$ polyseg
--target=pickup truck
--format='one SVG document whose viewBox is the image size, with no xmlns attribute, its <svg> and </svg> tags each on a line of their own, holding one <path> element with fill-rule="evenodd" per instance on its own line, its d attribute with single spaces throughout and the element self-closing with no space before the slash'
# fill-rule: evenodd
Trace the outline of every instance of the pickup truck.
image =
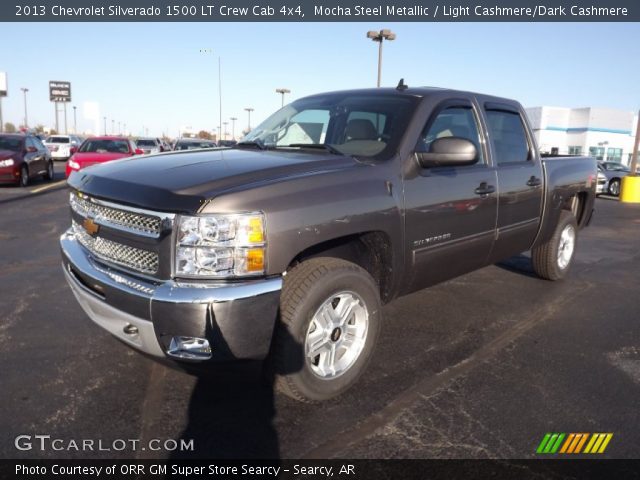
<svg viewBox="0 0 640 480">
<path fill-rule="evenodd" d="M 174 152 L 112 162 L 75 172 L 69 177 L 71 226 L 60 239 L 64 274 L 78 302 L 93 321 L 124 342 L 151 356 L 210 369 L 215 362 L 267 359 L 279 390 L 300 401 L 320 401 L 339 395 L 354 384 L 371 358 L 382 321 L 382 306 L 396 298 L 530 250 L 534 272 L 546 280 L 564 279 L 573 260 L 578 232 L 590 222 L 595 199 L 596 161 L 590 157 L 541 158 L 522 106 L 514 101 L 481 94 L 434 88 L 408 88 L 402 81 L 397 87 L 334 92 L 302 98 L 276 112 L 232 148 Z"/>
</svg>

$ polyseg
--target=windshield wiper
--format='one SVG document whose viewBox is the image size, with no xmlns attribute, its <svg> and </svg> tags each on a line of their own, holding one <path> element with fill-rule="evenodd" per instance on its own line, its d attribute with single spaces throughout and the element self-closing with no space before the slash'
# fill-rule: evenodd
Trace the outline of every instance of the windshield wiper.
<svg viewBox="0 0 640 480">
<path fill-rule="evenodd" d="M 285 146 L 288 147 L 308 148 L 313 149 L 322 149 L 330 152 L 334 154 L 344 156 L 345 154 L 339 150 L 329 144 L 311 143 L 294 143 Z"/>
<path fill-rule="evenodd" d="M 261 150 L 265 150 L 267 148 L 264 144 L 262 140 L 258 139 L 251 141 L 245 141 L 239 142 L 235 145 L 240 146 L 252 146 L 257 147 Z"/>
</svg>

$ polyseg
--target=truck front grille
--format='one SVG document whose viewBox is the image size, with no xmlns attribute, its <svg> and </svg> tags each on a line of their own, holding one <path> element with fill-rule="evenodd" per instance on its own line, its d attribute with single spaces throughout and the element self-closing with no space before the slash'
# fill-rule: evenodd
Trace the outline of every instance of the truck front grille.
<svg viewBox="0 0 640 480">
<path fill-rule="evenodd" d="M 94 237 L 88 234 L 85 229 L 73 220 L 72 224 L 73 232 L 80 243 L 97 257 L 109 262 L 148 274 L 154 274 L 158 271 L 159 265 L 159 257 L 157 253 L 129 246 L 99 237 Z"/>
<path fill-rule="evenodd" d="M 72 192 L 70 195 L 70 205 L 73 210 L 83 217 L 91 217 L 96 223 L 132 233 L 138 234 L 155 238 L 159 238 L 162 227 L 162 220 L 160 217 L 121 209 L 111 206 L 95 203 Z"/>
</svg>

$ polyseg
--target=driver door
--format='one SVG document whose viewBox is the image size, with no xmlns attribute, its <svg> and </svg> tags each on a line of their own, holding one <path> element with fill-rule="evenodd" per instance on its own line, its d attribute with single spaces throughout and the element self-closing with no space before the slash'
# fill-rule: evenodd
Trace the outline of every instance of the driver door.
<svg viewBox="0 0 640 480">
<path fill-rule="evenodd" d="M 478 153 L 477 162 L 472 165 L 450 167 L 418 168 L 417 173 L 405 178 L 405 204 L 406 220 L 405 251 L 409 252 L 409 270 L 412 274 L 408 282 L 408 291 L 414 291 L 486 265 L 494 241 L 497 213 L 497 184 L 496 171 L 488 164 L 478 114 L 471 101 L 457 100 L 442 103 L 427 121 L 416 147 L 417 152 L 428 152 L 431 144 L 435 139 L 445 137 L 460 137 L 472 141 Z M 414 154 L 408 161 L 418 162 Z"/>
</svg>

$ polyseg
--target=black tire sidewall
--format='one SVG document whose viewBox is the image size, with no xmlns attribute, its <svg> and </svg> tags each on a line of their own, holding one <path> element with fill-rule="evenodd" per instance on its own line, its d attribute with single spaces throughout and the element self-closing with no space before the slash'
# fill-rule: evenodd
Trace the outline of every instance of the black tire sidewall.
<svg viewBox="0 0 640 480">
<path fill-rule="evenodd" d="M 290 379 L 296 389 L 304 396 L 309 399 L 318 401 L 337 396 L 355 383 L 366 367 L 375 346 L 381 323 L 381 308 L 377 286 L 367 272 L 354 265 L 350 266 L 345 261 L 345 268 L 333 269 L 313 284 L 312 288 L 305 294 L 295 307 L 295 313 L 289 326 L 290 333 L 302 350 L 303 357 L 304 353 L 305 337 L 311 321 L 318 308 L 331 296 L 344 291 L 351 291 L 357 294 L 362 300 L 367 308 L 369 319 L 367 336 L 364 347 L 355 363 L 345 372 L 336 378 L 330 379 L 323 379 L 314 374 L 306 358 L 303 359 L 303 365 L 301 370 L 291 375 Z"/>
<path fill-rule="evenodd" d="M 19 186 L 24 187 L 28 186 L 29 182 L 29 176 L 28 169 L 24 164 L 21 168 L 20 173 Z"/>
</svg>

